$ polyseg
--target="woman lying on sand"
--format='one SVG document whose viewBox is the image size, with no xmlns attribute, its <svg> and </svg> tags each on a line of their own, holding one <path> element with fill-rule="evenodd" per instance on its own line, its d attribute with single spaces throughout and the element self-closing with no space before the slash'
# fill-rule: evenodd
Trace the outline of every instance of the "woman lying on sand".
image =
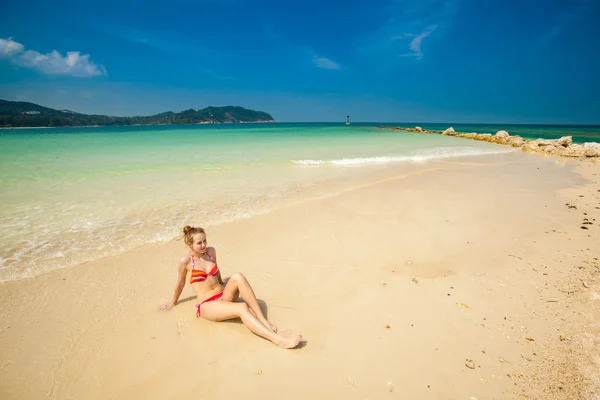
<svg viewBox="0 0 600 400">
<path fill-rule="evenodd" d="M 197 317 L 202 317 L 211 321 L 221 321 L 240 317 L 244 324 L 251 332 L 264 338 L 283 348 L 289 349 L 297 347 L 302 338 L 301 334 L 292 339 L 285 338 L 277 333 L 277 327 L 269 322 L 262 313 L 253 290 L 244 276 L 239 272 L 232 275 L 224 285 L 216 260 L 216 250 L 212 247 L 206 247 L 207 242 L 205 232 L 202 228 L 186 226 L 183 229 L 185 243 L 190 247 L 190 253 L 183 256 L 178 263 L 178 278 L 174 293 L 173 301 L 159 306 L 160 310 L 168 310 L 175 306 L 184 288 L 188 270 L 191 274 L 190 283 L 197 295 Z M 240 295 L 245 302 L 237 302 Z"/>
</svg>

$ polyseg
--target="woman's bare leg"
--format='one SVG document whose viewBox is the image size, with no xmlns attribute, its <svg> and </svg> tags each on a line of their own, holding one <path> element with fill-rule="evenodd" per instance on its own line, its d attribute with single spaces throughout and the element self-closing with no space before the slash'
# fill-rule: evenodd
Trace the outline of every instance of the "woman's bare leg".
<svg viewBox="0 0 600 400">
<path fill-rule="evenodd" d="M 253 290 L 244 275 L 240 273 L 234 273 L 228 281 L 225 287 L 222 298 L 225 301 L 236 301 L 239 295 L 241 296 L 261 323 L 276 333 L 277 331 L 277 326 L 269 322 L 264 315 L 261 310 Z"/>
<path fill-rule="evenodd" d="M 250 310 L 248 304 L 244 303 L 236 303 L 221 300 L 204 303 L 201 307 L 201 316 L 206 319 L 212 321 L 221 321 L 240 317 L 242 322 L 251 332 L 268 340 L 280 347 L 288 349 L 296 347 L 302 339 L 301 334 L 291 340 L 276 333 L 269 329 L 262 323 L 258 319 Z"/>
</svg>

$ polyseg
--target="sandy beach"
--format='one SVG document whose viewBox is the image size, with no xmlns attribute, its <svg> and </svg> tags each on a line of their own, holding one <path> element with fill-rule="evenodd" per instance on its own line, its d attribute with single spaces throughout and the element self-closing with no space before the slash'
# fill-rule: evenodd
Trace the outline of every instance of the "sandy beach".
<svg viewBox="0 0 600 400">
<path fill-rule="evenodd" d="M 0 399 L 185 399 L 195 397 L 214 399 L 250 398 L 437 399 L 600 399 L 600 297 L 600 163 L 519 152 L 447 159 L 385 167 L 361 180 L 329 182 L 329 196 L 320 196 L 317 188 L 268 213 L 208 227 L 208 242 L 217 248 L 219 265 L 225 277 L 240 270 L 247 276 L 271 321 L 285 334 L 301 333 L 306 341 L 300 349 L 285 351 L 253 335 L 238 321 L 212 323 L 195 317 L 195 298 L 188 284 L 178 305 L 167 313 L 155 308 L 170 298 L 176 278 L 176 262 L 186 249 L 182 241 L 148 245 L 120 255 L 0 285 Z"/>
</svg>

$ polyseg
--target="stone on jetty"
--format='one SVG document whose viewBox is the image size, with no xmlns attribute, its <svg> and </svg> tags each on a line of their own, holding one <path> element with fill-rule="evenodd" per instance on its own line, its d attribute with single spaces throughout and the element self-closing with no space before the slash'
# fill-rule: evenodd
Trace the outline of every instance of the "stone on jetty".
<svg viewBox="0 0 600 400">
<path fill-rule="evenodd" d="M 600 157 L 600 143 L 592 142 L 587 142 L 582 145 L 578 144 L 573 144 L 565 148 L 560 154 L 564 156 L 571 157 Z"/>
<path fill-rule="evenodd" d="M 557 147 L 551 144 L 544 147 L 544 152 L 550 154 L 555 154 L 559 151 Z"/>
<path fill-rule="evenodd" d="M 564 136 L 559 139 L 551 140 L 538 139 L 531 141 L 526 141 L 522 147 L 524 151 L 537 152 L 541 152 L 549 154 L 557 154 L 562 156 L 583 158 L 584 157 L 600 157 L 600 143 L 592 142 L 587 142 L 582 145 L 578 144 L 573 144 L 572 140 L 572 136 Z"/>
<path fill-rule="evenodd" d="M 416 128 L 415 126 L 415 131 L 418 132 L 424 132 L 423 128 L 418 126 Z"/>
<path fill-rule="evenodd" d="M 508 139 L 508 144 L 509 144 L 513 147 L 521 147 L 524 145 L 525 141 L 522 137 L 518 136 L 510 136 Z"/>
<path fill-rule="evenodd" d="M 586 157 L 600 157 L 600 143 L 592 142 L 588 142 L 583 144 L 583 146 L 584 152 Z"/>
<path fill-rule="evenodd" d="M 483 134 L 469 133 L 471 134 L 467 134 L 464 136 L 460 134 L 456 135 L 458 136 L 475 139 L 475 140 L 482 141 L 492 142 L 493 140 L 493 136 L 490 134 Z"/>
<path fill-rule="evenodd" d="M 572 137 L 573 136 L 564 136 L 559 139 L 556 140 L 556 144 L 563 147 L 568 147 L 572 145 L 573 144 Z"/>
<path fill-rule="evenodd" d="M 456 133 L 453 127 L 450 127 L 442 132 L 442 135 L 447 135 L 452 136 L 456 135 Z"/>
<path fill-rule="evenodd" d="M 543 147 L 547 146 L 554 145 L 555 141 L 553 140 L 537 139 L 531 142 L 534 143 L 539 147 Z"/>
<path fill-rule="evenodd" d="M 572 144 L 572 145 L 565 149 L 561 154 L 561 155 L 569 157 L 585 157 L 585 152 L 583 146 L 579 144 Z"/>
<path fill-rule="evenodd" d="M 524 143 L 522 147 L 522 149 L 523 151 L 534 152 L 539 150 L 539 148 L 538 144 L 531 141 L 527 141 L 529 142 Z"/>
<path fill-rule="evenodd" d="M 502 131 L 498 131 L 495 135 L 496 138 L 499 139 L 504 140 L 508 139 L 510 135 L 509 134 L 507 131 L 501 130 Z"/>
</svg>

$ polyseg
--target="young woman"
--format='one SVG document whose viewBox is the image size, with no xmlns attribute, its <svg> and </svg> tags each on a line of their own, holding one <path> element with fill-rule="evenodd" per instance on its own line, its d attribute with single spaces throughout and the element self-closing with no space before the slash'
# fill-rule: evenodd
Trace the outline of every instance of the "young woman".
<svg viewBox="0 0 600 400">
<path fill-rule="evenodd" d="M 186 226 L 183 228 L 184 240 L 190 250 L 189 254 L 183 255 L 178 264 L 178 278 L 172 302 L 161 305 L 158 309 L 166 311 L 175 306 L 183 290 L 188 272 L 190 272 L 190 283 L 197 295 L 198 302 L 196 306 L 197 311 L 196 315 L 211 321 L 221 321 L 240 317 L 246 327 L 255 334 L 269 340 L 280 347 L 288 349 L 297 347 L 302 338 L 301 334 L 292 339 L 283 337 L 277 333 L 277 327 L 269 322 L 262 313 L 253 290 L 244 276 L 239 272 L 232 275 L 224 285 L 216 259 L 216 250 L 212 247 L 207 247 L 206 234 L 202 228 Z M 244 302 L 236 302 L 241 295 Z"/>
</svg>

